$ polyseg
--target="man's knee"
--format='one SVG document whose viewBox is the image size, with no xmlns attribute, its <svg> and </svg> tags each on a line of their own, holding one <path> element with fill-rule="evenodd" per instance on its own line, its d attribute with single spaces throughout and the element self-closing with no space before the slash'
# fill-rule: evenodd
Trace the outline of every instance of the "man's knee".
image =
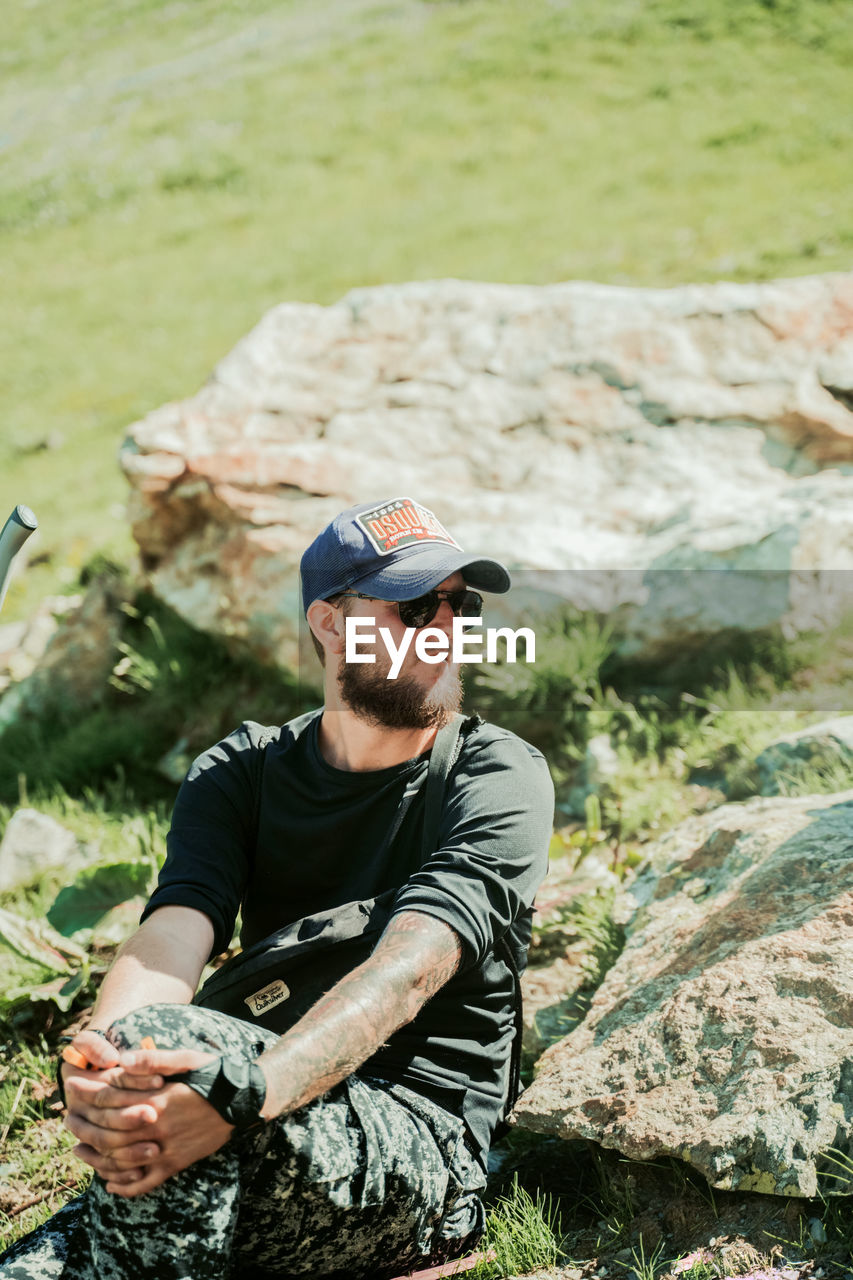
<svg viewBox="0 0 853 1280">
<path fill-rule="evenodd" d="M 150 1037 L 158 1049 L 192 1048 L 216 1053 L 257 1056 L 278 1040 L 275 1034 L 219 1012 L 189 1004 L 160 1003 L 144 1006 L 114 1021 L 108 1029 L 107 1037 L 118 1049 L 137 1049 L 144 1037 Z"/>
<path fill-rule="evenodd" d="M 169 1049 L 194 1047 L 199 1028 L 193 1026 L 192 1006 L 161 1003 L 142 1007 L 120 1017 L 111 1024 L 106 1033 L 108 1039 L 121 1050 L 138 1049 L 144 1037 L 150 1037 L 158 1049 Z"/>
</svg>

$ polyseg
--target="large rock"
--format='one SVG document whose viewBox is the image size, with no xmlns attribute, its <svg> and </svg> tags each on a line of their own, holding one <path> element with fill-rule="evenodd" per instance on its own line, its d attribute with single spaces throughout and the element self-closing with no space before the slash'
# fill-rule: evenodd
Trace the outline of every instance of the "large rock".
<svg viewBox="0 0 853 1280">
<path fill-rule="evenodd" d="M 720 284 L 645 291 L 581 283 L 533 287 L 444 281 L 358 290 L 331 307 L 291 303 L 277 307 L 224 359 L 195 398 L 160 408 L 132 428 L 120 458 L 132 487 L 132 525 L 155 591 L 201 628 L 244 639 L 264 658 L 292 659 L 299 612 L 294 569 L 306 544 L 336 511 L 351 503 L 408 492 L 434 508 L 467 548 L 485 548 L 514 567 L 533 570 L 529 588 L 624 617 L 627 652 L 663 653 L 723 629 L 783 625 L 790 631 L 834 619 L 845 605 L 847 575 L 814 573 L 853 567 L 853 477 L 838 468 L 853 461 L 853 276 L 840 274 L 761 284 Z"/>
<path fill-rule="evenodd" d="M 666 1153 L 691 1163 L 716 1187 L 813 1197 L 820 1168 L 838 1172 L 821 1158 L 830 1149 L 853 1155 L 853 790 L 838 794 L 786 799 L 757 798 L 690 819 L 656 844 L 649 867 L 636 879 L 626 947 L 596 993 L 583 1024 L 543 1055 L 537 1077 L 516 1106 L 515 1121 L 534 1131 L 569 1138 L 588 1138 L 642 1161 Z"/>
<path fill-rule="evenodd" d="M 81 850 L 75 835 L 50 816 L 28 807 L 21 807 L 13 813 L 6 825 L 0 845 L 0 893 L 36 883 L 43 873 L 56 867 L 75 868 L 81 861 Z"/>
<path fill-rule="evenodd" d="M 68 596 L 51 596 L 41 601 L 31 616 L 23 621 L 0 625 L 0 695 L 14 682 L 22 680 L 32 672 L 41 660 L 59 624 L 59 620 L 82 604 L 82 595 Z"/>
<path fill-rule="evenodd" d="M 21 716 L 43 714 L 44 708 L 60 697 L 68 706 L 83 706 L 101 697 L 118 658 L 122 619 L 121 607 L 129 600 L 131 588 L 120 579 L 107 575 L 92 581 L 84 595 L 72 598 L 71 605 L 58 622 L 44 634 L 40 652 L 34 652 L 31 658 L 22 659 L 17 671 L 18 678 L 6 689 L 0 671 L 0 731 Z M 35 628 L 35 623 L 28 623 L 19 631 L 22 638 Z M 36 623 L 41 615 L 39 610 L 35 616 Z"/>
</svg>

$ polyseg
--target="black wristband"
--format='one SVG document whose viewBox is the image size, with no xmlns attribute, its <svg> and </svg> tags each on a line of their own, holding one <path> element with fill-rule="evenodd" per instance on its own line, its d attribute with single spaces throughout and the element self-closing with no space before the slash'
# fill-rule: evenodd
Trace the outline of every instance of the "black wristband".
<svg viewBox="0 0 853 1280">
<path fill-rule="evenodd" d="M 67 1102 L 65 1092 L 64 1083 L 62 1077 L 62 1068 L 64 1061 L 61 1052 L 57 1058 L 57 1064 L 54 1078 L 57 1091 L 62 1104 L 67 1108 Z"/>
<path fill-rule="evenodd" d="M 260 1112 L 266 1098 L 266 1080 L 262 1070 L 254 1060 L 223 1056 L 202 1067 L 166 1078 L 167 1082 L 178 1081 L 185 1083 L 207 1100 L 228 1123 L 240 1130 L 261 1122 Z"/>
</svg>

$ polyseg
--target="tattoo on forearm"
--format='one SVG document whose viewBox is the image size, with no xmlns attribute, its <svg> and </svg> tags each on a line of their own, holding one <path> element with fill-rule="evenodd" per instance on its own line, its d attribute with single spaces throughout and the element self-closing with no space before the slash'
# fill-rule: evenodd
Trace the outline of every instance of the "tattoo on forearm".
<svg viewBox="0 0 853 1280">
<path fill-rule="evenodd" d="M 392 973 L 399 971 L 400 995 L 411 1003 L 410 1021 L 420 1007 L 450 979 L 458 968 L 461 958 L 461 945 L 455 932 L 442 922 L 417 912 L 409 911 L 396 917 L 380 940 L 372 958 L 388 967 Z M 418 969 L 413 984 L 407 982 L 414 968 Z"/>
<path fill-rule="evenodd" d="M 393 1032 L 414 1019 L 422 1006 L 456 973 L 463 955 L 458 936 L 448 924 L 411 910 L 393 918 L 370 958 L 337 983 L 262 1059 L 271 1080 L 270 1095 L 276 1110 L 289 1111 L 297 1109 L 342 1080 L 373 1054 Z"/>
</svg>

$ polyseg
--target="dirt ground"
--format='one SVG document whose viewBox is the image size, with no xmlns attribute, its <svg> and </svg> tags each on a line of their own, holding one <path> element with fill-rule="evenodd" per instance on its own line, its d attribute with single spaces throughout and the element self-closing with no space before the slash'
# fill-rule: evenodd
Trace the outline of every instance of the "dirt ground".
<svg viewBox="0 0 853 1280">
<path fill-rule="evenodd" d="M 653 1274 L 660 1280 L 688 1270 L 690 1257 L 709 1266 L 705 1276 L 758 1274 L 786 1280 L 853 1275 L 850 1241 L 853 1206 L 850 1197 L 836 1197 L 828 1206 L 822 1202 L 753 1194 L 726 1193 L 710 1188 L 703 1178 L 676 1160 L 636 1163 L 588 1143 L 548 1139 L 539 1141 L 514 1135 L 505 1141 L 502 1168 L 492 1176 L 491 1196 L 509 1192 L 514 1177 L 533 1195 L 551 1196 L 560 1213 L 565 1261 L 557 1269 L 535 1274 L 577 1280 L 593 1277 L 638 1275 L 638 1262 L 656 1257 Z"/>
</svg>

